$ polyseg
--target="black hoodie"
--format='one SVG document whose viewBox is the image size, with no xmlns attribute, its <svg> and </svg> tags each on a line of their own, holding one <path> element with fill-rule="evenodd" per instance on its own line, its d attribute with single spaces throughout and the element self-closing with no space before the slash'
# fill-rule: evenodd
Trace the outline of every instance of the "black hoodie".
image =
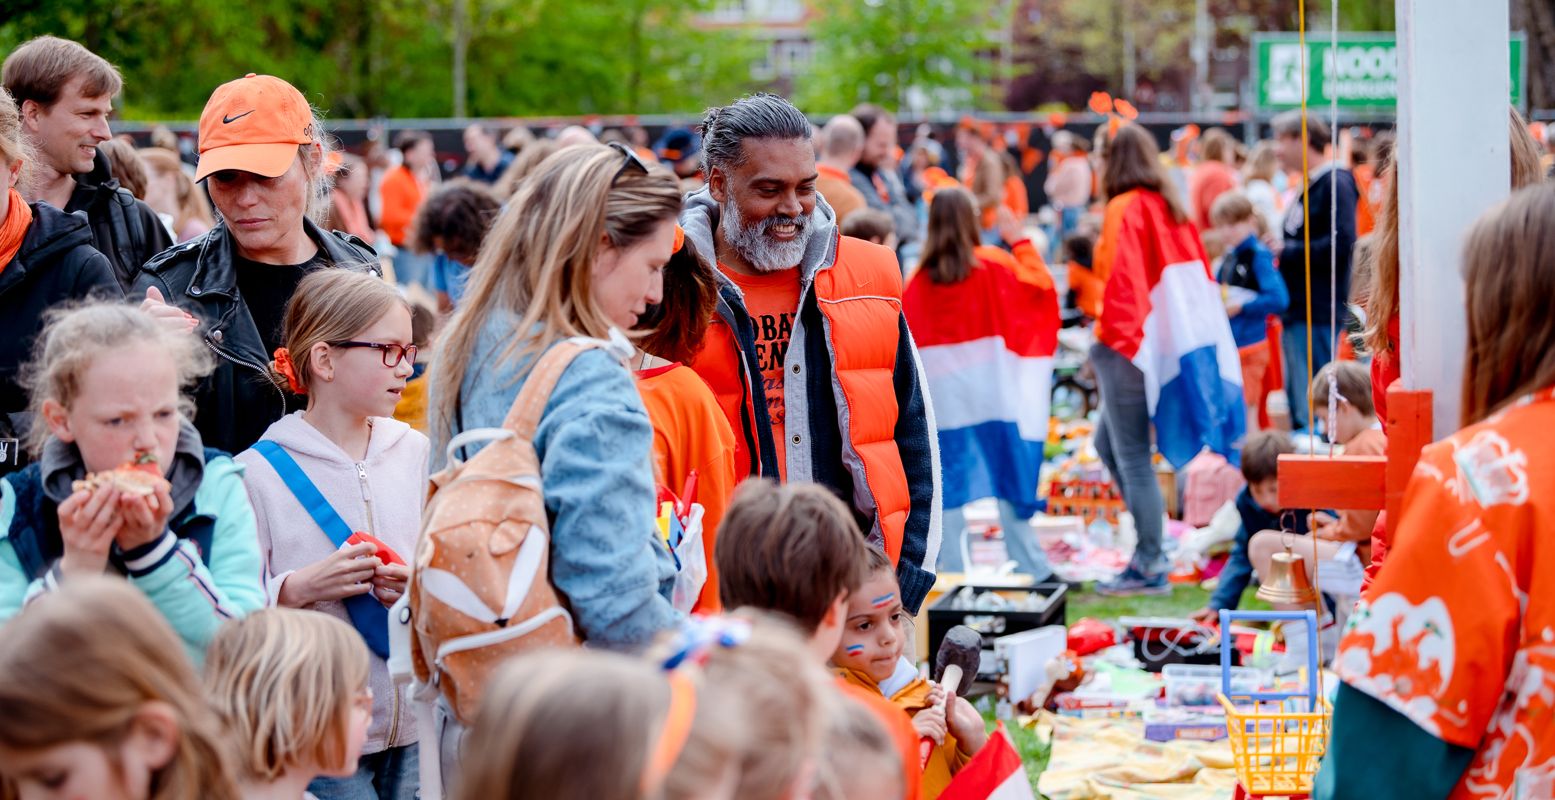
<svg viewBox="0 0 1555 800">
<path fill-rule="evenodd" d="M 67 214 L 42 202 L 29 204 L 34 216 L 18 253 L 0 272 L 0 372 L 0 439 L 21 438 L 26 423 L 27 395 L 18 382 L 19 367 L 30 359 L 35 341 L 42 328 L 45 312 L 61 302 L 93 296 L 122 297 L 122 291 L 107 258 L 95 249 L 87 217 L 81 213 Z M 0 476 L 25 465 L 25 459 L 14 459 L 16 446 L 7 442 L 0 442 L 8 450 L 0 463 Z"/>
<path fill-rule="evenodd" d="M 122 289 L 128 291 L 140 267 L 157 254 L 173 246 L 173 239 L 154 211 L 143 202 L 137 199 L 113 177 L 106 156 L 99 149 L 94 158 L 94 167 L 91 172 L 75 176 L 77 185 L 65 209 L 70 212 L 85 212 L 90 222 L 91 244 L 107 258 Z"/>
</svg>

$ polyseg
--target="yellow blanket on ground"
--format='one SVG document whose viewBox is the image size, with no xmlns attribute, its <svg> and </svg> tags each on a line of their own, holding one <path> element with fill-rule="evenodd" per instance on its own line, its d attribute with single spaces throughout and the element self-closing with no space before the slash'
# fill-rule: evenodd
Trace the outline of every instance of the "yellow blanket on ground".
<svg viewBox="0 0 1555 800">
<path fill-rule="evenodd" d="M 1236 782 L 1230 747 L 1226 741 L 1206 742 L 1184 740 L 1162 743 L 1146 740 L 1143 721 L 1107 719 L 1085 720 L 1063 717 L 1044 712 L 1041 716 L 1024 721 L 1052 744 L 1050 761 L 1039 782 L 1039 791 L 1051 800 L 1153 800 L 1157 798 L 1221 800 L 1232 796 Z"/>
</svg>

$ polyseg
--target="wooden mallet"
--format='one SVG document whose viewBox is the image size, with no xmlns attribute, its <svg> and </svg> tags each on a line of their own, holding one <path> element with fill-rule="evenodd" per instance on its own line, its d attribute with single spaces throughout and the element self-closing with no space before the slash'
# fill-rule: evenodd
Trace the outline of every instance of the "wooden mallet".
<svg viewBox="0 0 1555 800">
<path fill-rule="evenodd" d="M 956 696 L 964 678 L 969 683 L 975 679 L 979 671 L 982 651 L 982 637 L 978 632 L 964 625 L 950 628 L 941 642 L 935 661 L 935 673 L 946 694 L 940 707 L 946 713 L 948 730 L 948 702 Z M 920 741 L 920 752 L 921 762 L 926 765 L 931 755 L 934 743 L 931 738 L 924 736 Z"/>
</svg>

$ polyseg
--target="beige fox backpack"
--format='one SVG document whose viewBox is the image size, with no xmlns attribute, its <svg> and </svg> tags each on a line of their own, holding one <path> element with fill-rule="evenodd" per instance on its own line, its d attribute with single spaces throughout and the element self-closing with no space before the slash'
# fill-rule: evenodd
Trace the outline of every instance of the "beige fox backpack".
<svg viewBox="0 0 1555 800">
<path fill-rule="evenodd" d="M 448 466 L 433 477 L 407 595 L 410 614 L 410 654 L 416 682 L 439 693 L 462 724 L 472 723 L 484 688 L 494 669 L 512 655 L 537 647 L 579 644 L 571 616 L 549 579 L 549 529 L 533 436 L 558 378 L 579 354 L 609 343 L 579 337 L 557 344 L 543 354 L 524 384 L 501 427 L 461 432 L 448 443 Z M 454 457 L 465 445 L 488 442 L 474 457 L 462 462 Z"/>
</svg>

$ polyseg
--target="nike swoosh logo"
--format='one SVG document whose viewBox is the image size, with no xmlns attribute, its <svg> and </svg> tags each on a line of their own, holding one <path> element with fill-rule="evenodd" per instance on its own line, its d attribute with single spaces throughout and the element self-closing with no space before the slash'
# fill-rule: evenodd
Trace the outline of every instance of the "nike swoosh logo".
<svg viewBox="0 0 1555 800">
<path fill-rule="evenodd" d="M 254 113 L 254 109 L 244 113 L 229 117 L 224 116 L 223 120 L 223 124 L 228 124 L 250 114 Z"/>
</svg>

